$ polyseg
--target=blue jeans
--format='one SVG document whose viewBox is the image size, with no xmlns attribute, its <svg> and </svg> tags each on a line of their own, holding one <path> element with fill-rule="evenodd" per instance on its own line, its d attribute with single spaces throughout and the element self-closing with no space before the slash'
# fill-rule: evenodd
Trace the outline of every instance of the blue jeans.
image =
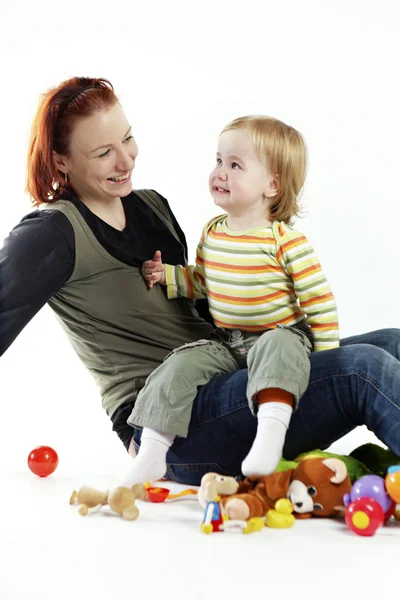
<svg viewBox="0 0 400 600">
<path fill-rule="evenodd" d="M 309 386 L 291 420 L 284 447 L 284 458 L 294 459 L 298 454 L 318 448 L 323 449 L 358 426 L 365 425 L 396 454 L 400 457 L 400 329 L 385 329 L 341 340 L 341 348 L 311 354 L 311 372 Z M 187 438 L 177 438 L 167 455 L 168 475 L 173 480 L 189 485 L 199 485 L 202 476 L 210 470 L 223 474 L 240 475 L 242 461 L 249 451 L 256 433 L 257 419 L 251 414 L 246 396 L 247 368 L 230 374 L 217 375 L 206 385 L 200 388 L 194 403 L 192 417 Z M 140 442 L 141 430 L 135 430 L 134 439 L 137 446 Z"/>
</svg>

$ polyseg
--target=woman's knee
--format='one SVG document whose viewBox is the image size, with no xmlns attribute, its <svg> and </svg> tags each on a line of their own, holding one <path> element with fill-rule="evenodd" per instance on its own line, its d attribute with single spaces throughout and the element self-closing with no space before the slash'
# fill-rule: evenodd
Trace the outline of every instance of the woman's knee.
<svg viewBox="0 0 400 600">
<path fill-rule="evenodd" d="M 374 378 L 379 378 L 389 364 L 395 359 L 383 349 L 368 343 L 359 343 L 321 352 L 315 352 L 310 355 L 311 367 L 311 372 L 310 379 L 314 381 L 335 375 L 339 375 L 343 376 L 357 374 L 365 376 L 374 375 Z"/>
</svg>

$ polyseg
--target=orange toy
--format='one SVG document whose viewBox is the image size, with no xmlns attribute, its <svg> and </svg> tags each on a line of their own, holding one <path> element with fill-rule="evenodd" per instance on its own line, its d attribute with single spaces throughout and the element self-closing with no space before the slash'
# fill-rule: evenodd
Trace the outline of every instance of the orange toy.
<svg viewBox="0 0 400 600">
<path fill-rule="evenodd" d="M 176 494 L 171 494 L 169 488 L 159 487 L 154 487 L 147 483 L 145 483 L 144 486 L 146 490 L 147 497 L 150 501 L 155 503 L 159 503 L 163 502 L 167 500 L 172 500 L 179 499 L 186 496 L 197 495 L 197 490 L 192 489 L 188 489 Z"/>
<path fill-rule="evenodd" d="M 397 503 L 400 504 L 400 468 L 392 467 L 386 476 L 385 481 L 386 489 L 391 498 Z M 397 469 L 392 471 L 391 469 Z"/>
</svg>

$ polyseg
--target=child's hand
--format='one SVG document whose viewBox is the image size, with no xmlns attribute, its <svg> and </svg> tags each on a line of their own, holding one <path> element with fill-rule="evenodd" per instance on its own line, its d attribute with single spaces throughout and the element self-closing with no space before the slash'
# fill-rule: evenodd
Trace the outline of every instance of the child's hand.
<svg viewBox="0 0 400 600">
<path fill-rule="evenodd" d="M 155 283 L 165 284 L 165 279 L 164 266 L 162 262 L 161 255 L 161 251 L 156 251 L 152 259 L 144 262 L 142 266 L 142 274 L 150 290 Z"/>
</svg>

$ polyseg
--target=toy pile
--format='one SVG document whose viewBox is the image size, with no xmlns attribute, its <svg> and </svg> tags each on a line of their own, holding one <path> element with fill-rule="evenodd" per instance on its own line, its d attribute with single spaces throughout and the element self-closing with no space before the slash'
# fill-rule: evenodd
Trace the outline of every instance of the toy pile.
<svg viewBox="0 0 400 600">
<path fill-rule="evenodd" d="M 400 460 L 391 451 L 372 444 L 366 444 L 352 452 L 350 456 L 343 456 L 317 451 L 300 455 L 295 461 L 282 460 L 273 474 L 237 482 L 236 478 L 209 472 L 203 476 L 199 490 L 188 489 L 178 494 L 173 494 L 165 487 L 153 487 L 149 484 L 136 485 L 131 488 L 116 488 L 107 493 L 84 487 L 71 495 L 70 504 L 78 504 L 81 515 L 97 512 L 104 506 L 108 505 L 112 511 L 128 520 L 134 520 L 140 515 L 135 500 L 148 500 L 154 502 L 162 502 L 196 495 L 204 511 L 201 532 L 206 533 L 239 530 L 246 534 L 261 530 L 265 526 L 275 528 L 289 528 L 299 519 L 314 517 L 331 517 L 344 516 L 347 526 L 358 535 L 371 536 L 393 517 L 400 522 L 400 469 Z"/>
</svg>

